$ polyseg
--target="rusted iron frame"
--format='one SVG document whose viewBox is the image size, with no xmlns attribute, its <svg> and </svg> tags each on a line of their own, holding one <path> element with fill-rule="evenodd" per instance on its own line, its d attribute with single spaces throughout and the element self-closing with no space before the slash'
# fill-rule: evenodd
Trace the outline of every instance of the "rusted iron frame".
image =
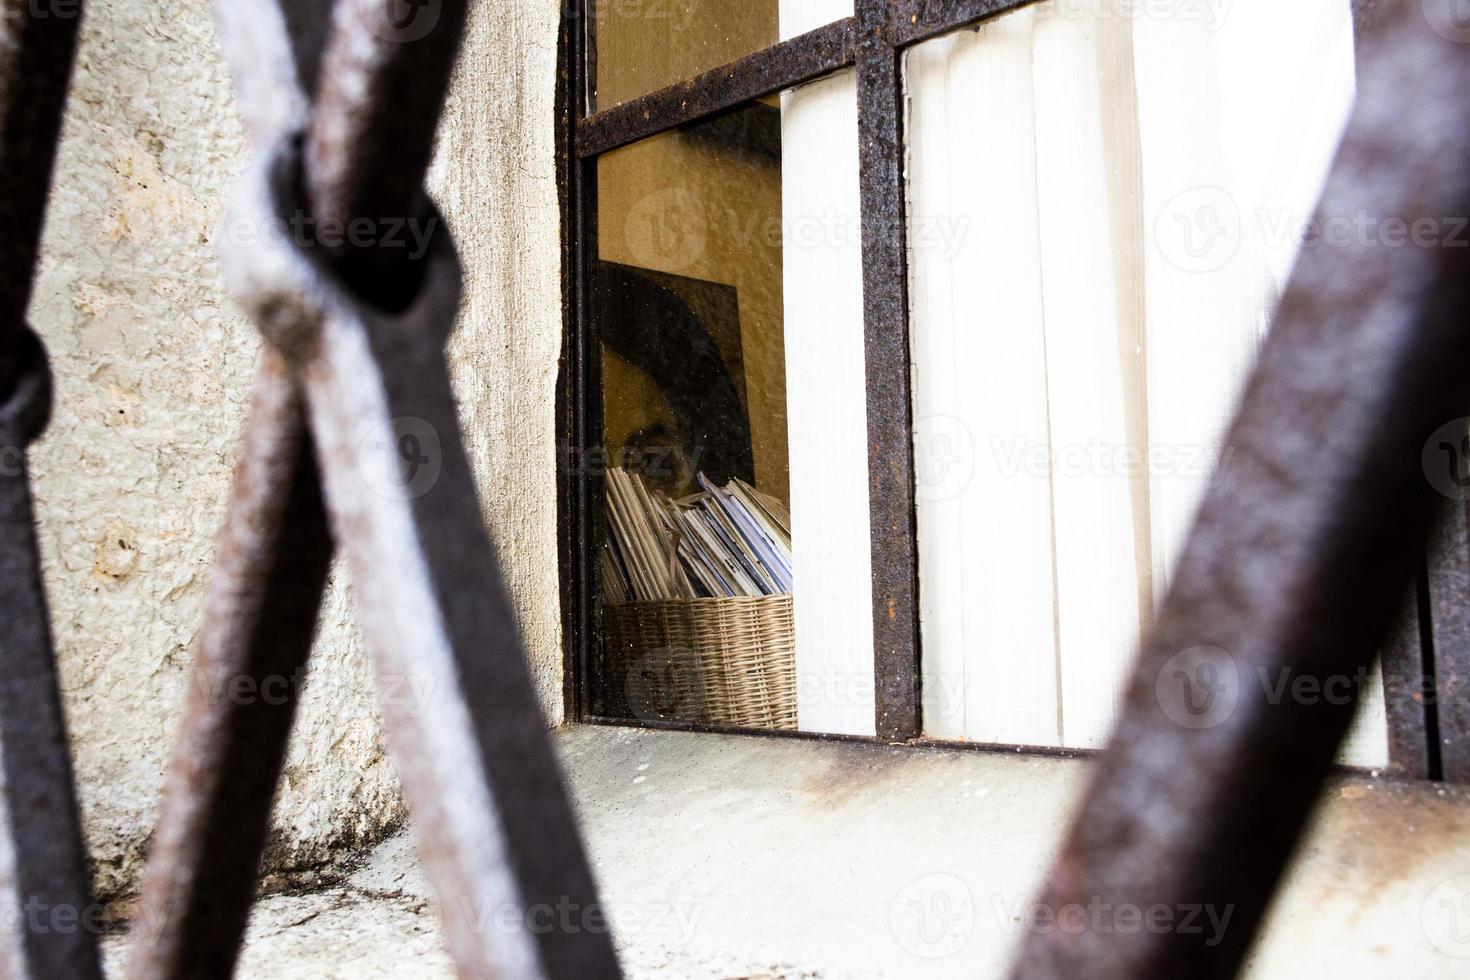
<svg viewBox="0 0 1470 980">
<path fill-rule="evenodd" d="M 328 504 L 360 601 L 365 637 L 380 677 L 417 676 L 428 697 L 422 706 L 383 699 L 383 712 L 427 870 L 435 884 L 450 954 L 464 976 L 617 976 L 607 933 L 587 925 L 541 930 L 542 914 L 568 905 L 583 917 L 598 911 L 595 891 L 521 649 L 508 599 L 501 587 L 461 443 L 442 346 L 457 306 L 457 270 L 444 235 L 431 248 L 421 300 L 393 318 L 364 309 L 333 309 L 348 297 L 331 294 L 328 280 L 311 284 L 323 294 L 320 349 L 301 368 L 313 433 L 317 436 Z M 371 439 L 396 419 L 420 420 L 442 443 L 438 481 L 420 496 L 397 501 L 373 493 L 358 468 L 372 466 Z M 379 363 L 393 363 L 393 372 L 373 375 Z M 256 309 L 268 309 L 274 300 L 263 294 Z M 512 927 L 503 925 L 507 908 L 514 914 Z"/>
<path fill-rule="evenodd" d="M 617 976 L 606 931 L 586 927 L 601 912 L 488 541 L 459 433 L 442 348 L 457 308 L 459 269 L 441 219 L 422 193 L 423 172 L 465 16 L 462 4 L 449 4 L 424 45 L 366 19 L 384 15 L 383 4 L 339 1 L 318 85 L 311 84 L 326 18 L 225 0 L 219 7 L 248 120 L 269 155 L 245 186 L 249 217 L 284 220 L 291 207 L 319 206 L 341 221 L 415 216 L 436 229 L 429 254 L 417 267 L 370 255 L 309 253 L 302 244 L 235 257 L 243 298 L 281 355 L 266 354 L 241 477 L 226 525 L 225 557 L 210 599 L 218 631 L 207 630 L 158 836 L 163 843 L 145 884 L 144 921 L 166 925 L 145 938 L 133 964 L 136 977 L 228 975 L 243 927 L 295 698 L 279 711 L 253 710 L 220 695 L 222 678 L 251 678 L 305 660 L 330 550 L 296 386 L 303 387 L 332 512 L 355 582 L 380 683 L 420 669 L 431 682 L 421 714 L 387 698 L 382 705 L 427 867 L 437 887 L 452 957 L 462 975 Z M 391 438 L 396 419 L 421 420 L 441 440 L 440 479 L 420 500 L 372 500 L 362 467 L 377 462 L 374 434 Z M 250 745 L 266 749 L 234 792 L 247 816 L 222 813 L 230 794 L 213 768 L 248 755 Z M 579 913 L 581 928 L 538 931 L 533 914 L 570 905 Z M 241 850 L 226 868 L 215 867 L 201 840 Z M 305 555 L 292 559 L 292 527 L 307 536 Z M 297 153 L 301 143 L 322 168 L 319 181 Z M 303 117 L 310 87 L 319 91 L 310 115 Z M 369 147 L 363 155 L 342 155 L 340 146 Z M 519 926 L 501 926 L 506 910 Z M 276 644 L 258 642 L 274 628 Z"/>
<path fill-rule="evenodd" d="M 922 735 L 918 617 L 918 567 L 908 305 L 907 228 L 902 53 L 893 42 L 889 0 L 858 0 L 857 94 L 866 402 L 872 578 L 872 614 L 875 692 L 875 732 L 879 739 L 899 741 Z"/>
<path fill-rule="evenodd" d="M 1397 705 L 1410 722 L 1421 722 L 1425 737 L 1425 767 L 1431 777 L 1457 783 L 1470 783 L 1470 501 L 1447 509 L 1431 538 L 1420 588 L 1418 618 L 1422 652 L 1422 668 L 1417 681 L 1425 694 L 1420 702 Z M 1353 0 L 1354 26 L 1360 62 L 1365 43 L 1376 37 L 1390 0 Z M 1391 728 L 1391 737 L 1397 742 L 1405 741 Z M 1391 669 L 1385 658 L 1385 673 Z"/>
<path fill-rule="evenodd" d="M 231 976 L 255 894 L 277 784 L 282 768 L 333 551 L 301 395 L 283 356 L 267 344 L 253 386 L 251 408 L 219 544 L 148 861 L 128 969 L 138 979 Z M 252 14 L 228 5 L 218 6 L 220 34 L 238 48 L 270 50 L 269 33 L 252 20 L 275 14 L 291 43 L 290 60 L 259 65 L 258 72 L 294 72 L 302 89 L 314 89 L 331 19 L 331 0 L 263 5 Z M 269 143 L 303 106 L 290 106 L 277 90 L 290 85 L 280 78 L 242 89 L 243 115 L 256 145 Z"/>
<path fill-rule="evenodd" d="M 1351 720 L 1353 704 L 1334 697 L 1270 694 L 1284 680 L 1320 685 L 1363 677 L 1391 629 L 1444 500 L 1429 484 L 1420 461 L 1426 438 L 1470 407 L 1470 330 L 1470 252 L 1452 247 L 1404 247 L 1361 241 L 1345 248 L 1321 244 L 1303 250 L 1227 440 L 1232 456 L 1207 493 L 1169 594 L 1134 669 L 1122 713 L 1038 903 L 1042 909 L 1165 908 L 1175 916 L 1205 905 L 1232 916 L 1222 937 L 1179 928 L 1123 930 L 1106 917 L 1076 916 L 1082 928 L 1029 931 L 1014 978 L 1232 977 L 1240 968 Z M 1363 214 L 1404 219 L 1464 215 L 1470 206 L 1470 109 L 1463 96 L 1470 79 L 1470 49 L 1432 34 L 1414 2 L 1384 11 L 1377 40 L 1365 51 L 1357 108 L 1318 209 L 1318 220 Z"/>
<path fill-rule="evenodd" d="M 6 638 L 0 668 L 0 912 L 0 975 L 18 978 L 101 977 L 97 946 L 101 910 L 93 904 L 36 535 L 26 451 L 47 425 L 51 404 L 51 379 L 44 347 L 25 321 L 82 13 L 80 3 L 64 17 L 17 0 L 0 0 L 0 629 Z"/>
<path fill-rule="evenodd" d="M 583 106 L 576 119 L 576 155 L 589 158 L 678 126 L 688 124 L 857 64 L 861 35 L 879 30 L 881 42 L 899 49 L 979 23 L 1037 0 L 864 0 L 866 13 L 837 21 L 645 95 L 589 115 Z M 584 93 L 587 81 L 586 62 L 579 59 L 577 79 Z M 569 11 L 565 21 L 581 20 L 581 11 Z"/>
<path fill-rule="evenodd" d="M 58 16 L 48 11 L 44 14 L 25 0 L 0 0 L 0 119 L 0 174 L 5 181 L 0 190 L 0 333 L 4 337 L 23 331 L 44 220 L 44 215 L 81 19 L 81 6 L 78 2 L 75 16 Z M 8 394 L 16 382 L 14 365 L 19 352 L 7 350 L 0 354 L 0 393 Z"/>
<path fill-rule="evenodd" d="M 361 220 L 380 226 L 389 221 L 427 220 L 432 214 L 422 185 L 433 154 L 433 143 L 468 14 L 468 0 L 442 0 L 432 7 L 435 24 L 427 36 L 407 41 L 390 29 L 357 30 L 355 42 L 344 41 L 351 33 L 342 26 L 381 14 L 386 4 L 341 0 L 333 40 L 324 53 L 305 143 L 305 191 L 307 211 L 317 223 L 334 222 L 346 228 Z M 415 297 L 421 266 L 409 259 L 406 248 L 353 247 L 349 240 L 326 254 L 337 274 L 359 295 L 388 310 L 401 310 Z"/>
<path fill-rule="evenodd" d="M 1389 761 L 1382 774 L 1397 778 L 1442 779 L 1444 774 L 1440 759 L 1438 706 L 1433 690 L 1434 667 L 1433 614 L 1430 592 L 1430 566 L 1422 559 L 1413 584 L 1401 608 L 1400 615 L 1380 657 L 1385 688 L 1390 694 L 1385 704 Z M 1383 6 L 1380 0 L 1352 0 L 1355 54 L 1361 72 L 1362 55 L 1373 36 Z"/>
<path fill-rule="evenodd" d="M 1470 503 L 1460 503 L 1448 509 L 1431 542 L 1429 564 L 1429 638 L 1433 654 L 1433 675 L 1429 686 L 1433 693 L 1437 727 L 1436 746 L 1446 781 L 1470 783 Z"/>
<path fill-rule="evenodd" d="M 1400 604 L 1398 616 L 1381 652 L 1381 666 L 1386 699 L 1384 707 L 1388 744 L 1388 764 L 1379 771 L 1381 775 L 1393 778 L 1438 780 L 1443 778 L 1437 743 L 1438 711 L 1433 692 L 1433 650 L 1426 564 L 1421 555 L 1406 597 Z"/>
<path fill-rule="evenodd" d="M 563 329 L 558 360 L 558 380 L 553 411 L 557 436 L 557 554 L 579 567 L 565 570 L 558 576 L 561 622 L 566 651 L 562 675 L 563 716 L 573 719 L 580 714 L 585 668 L 573 651 L 580 650 L 580 611 L 590 603 L 580 592 L 591 579 L 587 567 L 590 551 L 580 545 L 584 538 L 585 482 L 577 477 L 571 462 L 579 456 L 583 440 L 579 406 L 572 391 L 583 390 L 581 361 L 586 347 L 571 329 Z M 569 69 L 574 60 L 591 58 L 592 42 L 584 34 L 581 13 L 574 11 L 562 18 L 559 26 L 555 95 L 555 161 L 560 227 L 559 252 L 563 322 L 569 327 L 582 319 L 573 312 L 578 300 L 574 279 L 564 273 L 576 264 L 575 252 L 580 237 L 573 229 L 580 211 L 577 196 L 580 174 L 573 144 L 575 106 L 581 106 L 572 87 L 577 80 Z"/>
<path fill-rule="evenodd" d="M 818 64 L 830 71 L 859 64 L 859 48 L 868 46 L 868 87 L 859 82 L 860 107 L 876 130 L 899 131 L 894 146 L 902 146 L 902 114 L 885 118 L 879 110 L 902 105 L 888 94 L 889 59 L 877 50 L 888 43 L 900 58 L 903 49 L 952 31 L 970 28 L 1035 0 L 863 0 L 858 15 L 606 111 L 585 117 L 586 62 L 574 56 L 564 64 L 568 93 L 579 93 L 571 114 L 574 135 L 563 185 L 574 205 L 564 226 L 573 230 L 574 246 L 596 238 L 587 231 L 595 217 L 595 161 L 599 153 L 721 112 L 819 76 Z M 894 268 L 891 242 L 865 245 L 865 324 L 867 332 L 873 553 L 875 646 L 879 697 L 877 727 L 880 738 L 912 738 L 921 735 L 918 638 L 913 623 L 917 550 L 898 501 L 887 489 L 901 483 L 903 462 L 912 467 L 912 445 L 899 448 L 900 418 L 910 411 L 890 397 L 896 378 L 908 386 L 906 327 L 899 358 L 889 349 L 901 343 L 891 311 L 907 303 L 897 295 L 907 289 L 901 272 L 898 286 L 883 273 Z M 568 690 L 568 714 L 591 720 L 597 715 L 585 691 L 596 635 L 595 571 L 579 570 L 601 541 L 592 514 L 563 536 L 570 560 L 563 592 L 582 604 L 568 630 Z M 601 427 L 589 422 L 602 394 L 591 375 L 598 367 L 591 310 L 568 301 L 565 318 L 570 346 L 559 391 L 565 405 L 591 406 L 581 426 L 595 435 Z M 1436 776 L 1430 741 L 1435 723 L 1433 703 L 1389 703 L 1390 774 L 1408 777 Z M 1418 689 L 1434 674 L 1416 634 L 1428 641 L 1427 594 L 1407 605 L 1402 623 L 1383 652 L 1386 683 L 1395 690 Z M 881 137 L 876 144 L 863 135 L 864 149 L 884 171 L 880 180 L 863 179 L 864 223 L 901 239 L 904 221 L 903 171 Z M 1380 17 L 1379 0 L 1353 0 L 1359 45 Z M 574 295 L 588 267 L 575 250 L 564 252 L 564 277 Z M 570 480 L 563 499 L 597 498 L 596 476 Z"/>
<path fill-rule="evenodd" d="M 657 91 L 578 120 L 574 139 L 578 157 L 599 155 L 675 127 L 688 124 L 854 64 L 856 53 L 856 21 L 849 17 Z"/>
<path fill-rule="evenodd" d="M 584 29 L 582 13 L 573 4 L 562 21 L 558 70 L 557 165 L 562 224 L 563 347 L 557 392 L 559 554 L 568 557 L 560 577 L 564 631 L 564 715 L 571 719 L 583 719 L 597 713 L 599 689 L 591 680 L 594 663 L 592 652 L 598 633 L 601 582 L 595 557 L 602 538 L 602 476 L 587 464 L 603 428 L 600 349 L 591 312 L 590 279 L 576 271 L 591 268 L 596 245 L 596 158 L 580 158 L 576 150 L 577 122 L 583 117 L 589 95 L 584 68 L 593 39 L 590 17 Z"/>
</svg>

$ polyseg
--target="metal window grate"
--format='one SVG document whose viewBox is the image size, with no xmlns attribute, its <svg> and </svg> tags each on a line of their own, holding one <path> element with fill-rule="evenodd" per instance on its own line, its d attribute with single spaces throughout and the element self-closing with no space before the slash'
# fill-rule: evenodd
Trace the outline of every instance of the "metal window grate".
<svg viewBox="0 0 1470 980">
<path fill-rule="evenodd" d="M 427 700 L 411 708 L 384 696 L 385 722 L 439 904 L 452 959 L 463 976 L 618 976 L 606 931 L 552 934 L 502 910 L 597 908 L 596 893 L 485 528 L 457 423 L 443 351 L 459 303 L 460 272 L 452 240 L 421 186 L 468 8 L 462 1 L 400 8 L 372 0 L 278 4 L 272 0 L 219 0 L 218 16 L 256 155 L 240 185 L 235 214 L 258 228 L 289 227 L 292 214 L 312 215 L 308 233 L 228 254 L 225 263 L 237 295 L 268 341 L 204 614 L 189 695 L 150 858 L 130 971 L 136 977 L 228 976 L 243 934 L 295 705 L 294 688 L 285 699 L 232 699 L 233 681 L 301 676 L 333 550 L 340 546 L 359 598 L 365 637 L 381 686 L 414 675 Z M 0 836 L 0 869 L 8 901 L 34 896 L 84 909 L 87 887 L 24 472 L 0 478 L 0 581 L 11 634 L 0 691 L 7 835 Z M 5 388 L 0 425 L 21 446 L 41 428 L 47 393 L 44 356 L 21 322 L 78 19 L 53 17 L 25 0 L 4 0 L 0 72 L 0 208 L 4 209 Z M 7 915 L 0 975 L 81 978 L 100 975 L 92 933 L 28 930 Z M 327 220 L 376 241 L 388 224 L 417 221 L 433 232 L 428 253 L 415 263 L 386 248 L 328 247 Z"/>
<path fill-rule="evenodd" d="M 319 222 L 432 221 L 432 247 L 418 264 L 378 251 L 278 240 L 226 256 L 235 290 L 268 341 L 196 653 L 196 669 L 144 888 L 144 907 L 130 972 L 142 977 L 229 976 L 244 928 L 295 701 L 236 703 L 229 680 L 297 676 L 306 659 L 328 564 L 339 545 L 360 595 L 365 635 L 381 681 L 411 672 L 428 681 L 424 711 L 385 704 L 387 724 L 456 966 L 463 976 L 616 977 L 619 971 L 606 931 L 506 928 L 500 909 L 596 907 L 595 887 L 540 715 L 470 477 L 442 353 L 458 303 L 461 276 L 451 240 L 421 186 L 466 7 L 446 0 L 421 34 L 376 0 L 219 0 L 219 13 L 257 155 L 241 184 L 237 213 L 264 226 L 301 211 Z M 1401 588 L 1411 581 L 1440 502 L 1419 471 L 1423 436 L 1470 405 L 1470 335 L 1459 321 L 1470 300 L 1470 255 L 1446 250 L 1350 249 L 1312 252 L 1298 268 L 1235 425 L 1236 465 L 1212 487 L 1180 573 L 1140 662 L 1118 734 L 1102 759 L 1042 903 L 1232 904 L 1234 929 L 1213 949 L 1185 933 L 1090 931 L 1029 936 L 1017 977 L 1227 977 L 1237 971 L 1350 717 L 1342 704 L 1251 704 L 1209 729 L 1176 726 L 1154 683 L 1160 664 L 1203 637 L 1241 652 L 1243 667 L 1286 668 L 1319 677 L 1362 667 L 1391 628 Z M 34 901 L 87 908 L 85 864 L 41 581 L 23 448 L 44 429 L 50 389 L 44 353 L 24 318 L 78 19 L 42 16 L 28 0 L 0 0 L 0 448 L 0 607 L 6 639 L 0 682 L 0 888 L 9 913 Z M 1322 204 L 1328 215 L 1368 207 L 1403 215 L 1468 213 L 1470 49 L 1431 35 L 1412 2 L 1397 3 L 1376 22 L 1384 40 L 1365 57 L 1362 103 Z M 897 44 L 1001 5 L 862 2 L 837 55 L 859 66 L 865 179 L 867 235 L 868 341 L 877 366 L 905 363 L 901 225 L 887 220 L 902 198 Z M 95 937 L 87 929 L 37 929 L 10 913 L 0 922 L 0 976 L 100 977 Z M 898 471 L 874 475 L 874 499 L 903 535 L 912 482 L 899 454 Z M 905 389 L 870 404 L 875 442 L 907 445 Z M 874 588 L 908 611 L 891 617 L 896 654 L 913 621 L 902 562 Z M 1440 538 L 1438 563 L 1464 569 L 1463 520 Z M 913 688 L 889 695 L 887 732 L 906 730 Z M 1401 126 L 1404 91 L 1417 92 L 1417 125 Z"/>
</svg>

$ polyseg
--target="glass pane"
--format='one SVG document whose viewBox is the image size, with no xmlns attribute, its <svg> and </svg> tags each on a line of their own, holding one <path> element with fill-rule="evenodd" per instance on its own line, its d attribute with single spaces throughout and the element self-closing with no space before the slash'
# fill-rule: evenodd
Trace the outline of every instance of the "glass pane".
<svg viewBox="0 0 1470 980">
<path fill-rule="evenodd" d="M 778 0 L 589 0 L 592 6 L 589 76 L 593 85 L 590 101 L 594 111 L 601 111 L 733 61 L 779 41 Z"/>
<path fill-rule="evenodd" d="M 603 156 L 598 161 L 598 248 L 594 292 L 603 359 L 607 543 L 603 556 L 606 711 L 655 720 L 734 724 L 745 718 L 730 701 L 724 676 L 700 663 L 707 652 L 723 660 L 764 653 L 754 637 L 763 628 L 782 632 L 769 646 L 786 643 L 785 679 L 791 681 L 791 560 L 782 291 L 780 110 L 773 104 L 757 103 L 712 121 L 652 138 Z M 794 692 L 787 683 L 766 706 L 747 690 L 749 722 L 761 727 L 794 726 Z M 695 634 L 727 635 L 728 650 L 700 644 Z"/>
<path fill-rule="evenodd" d="M 598 158 L 598 257 L 594 270 L 594 310 L 602 350 L 606 545 L 599 558 L 603 590 L 603 657 L 593 676 L 595 708 L 603 715 L 737 727 L 798 727 L 794 530 L 814 557 L 824 554 L 822 522 L 802 516 L 825 473 L 817 450 L 792 465 L 792 449 L 825 424 L 831 442 L 830 403 L 813 407 L 813 396 L 830 397 L 835 389 L 803 379 L 798 393 L 787 382 L 807 378 L 818 338 L 861 337 L 859 265 L 845 260 L 857 247 L 840 228 L 827 242 L 810 236 L 833 205 L 813 199 L 782 158 L 788 141 L 798 152 L 797 172 L 815 177 L 835 165 L 830 155 L 818 170 L 816 146 L 832 147 L 820 114 L 781 111 L 790 94 L 614 151 Z M 810 315 L 822 289 L 798 288 L 791 308 L 786 301 L 794 263 L 835 258 L 844 264 L 821 285 L 844 294 L 824 302 L 831 321 L 788 348 L 787 313 Z M 843 97 L 824 111 L 841 117 L 849 135 L 851 173 L 826 180 L 831 187 L 851 188 L 850 225 L 856 229 L 856 88 L 847 72 Z M 863 461 L 861 356 L 857 381 L 857 456 Z M 803 728 L 841 728 L 818 708 Z M 827 578 L 818 568 L 804 577 L 819 598 Z M 842 509 L 845 490 L 837 487 L 828 506 Z M 871 689 L 871 650 L 860 673 Z M 861 487 L 866 508 L 866 470 L 850 482 Z M 845 526 L 845 539 L 868 537 Z M 871 697 L 862 712 L 871 726 Z M 860 595 L 864 617 L 871 601 Z"/>
<path fill-rule="evenodd" d="M 588 77 L 591 81 L 590 106 L 595 113 L 737 60 L 786 39 L 852 15 L 852 0 L 591 0 Z"/>
<path fill-rule="evenodd" d="M 1135 644 L 1165 589 L 1201 495 L 1216 465 L 1229 465 L 1221 445 L 1235 399 L 1281 292 L 1352 102 L 1354 83 L 1353 23 L 1349 0 L 1300 0 L 1288 6 L 1256 0 L 1172 17 L 1133 16 L 1083 0 L 1050 0 L 914 48 L 905 59 L 909 106 L 913 369 L 926 728 L 935 738 L 1096 748 L 1111 729 Z M 1353 764 L 1382 764 L 1387 750 L 1381 684 L 1365 690 L 1366 710 L 1347 750 Z"/>
</svg>

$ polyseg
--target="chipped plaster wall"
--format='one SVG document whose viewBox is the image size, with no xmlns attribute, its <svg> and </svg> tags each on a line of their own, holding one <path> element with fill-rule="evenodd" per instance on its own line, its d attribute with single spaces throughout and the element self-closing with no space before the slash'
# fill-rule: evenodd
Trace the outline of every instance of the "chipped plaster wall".
<svg viewBox="0 0 1470 980">
<path fill-rule="evenodd" d="M 48 434 L 33 454 L 47 581 L 87 832 L 104 896 L 131 889 L 145 846 L 184 689 L 258 344 L 220 285 L 215 242 L 223 201 L 245 148 L 206 0 L 114 0 L 90 5 L 68 112 L 31 319 L 51 349 L 57 405 Z M 552 411 L 560 321 L 552 120 L 557 8 L 544 0 L 501 4 L 492 30 L 490 0 L 481 0 L 447 117 L 431 185 L 456 232 L 468 271 L 467 298 L 452 353 L 469 446 L 551 721 L 560 722 L 560 670 Z M 344 575 L 334 571 L 278 809 L 271 864 L 278 868 L 322 861 L 335 846 L 378 837 L 403 817 L 395 777 L 384 753 Z"/>
</svg>

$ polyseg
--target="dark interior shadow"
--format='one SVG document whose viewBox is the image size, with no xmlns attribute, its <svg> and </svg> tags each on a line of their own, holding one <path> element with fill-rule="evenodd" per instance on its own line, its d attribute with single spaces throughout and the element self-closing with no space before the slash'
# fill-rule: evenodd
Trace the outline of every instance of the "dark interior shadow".
<svg viewBox="0 0 1470 980">
<path fill-rule="evenodd" d="M 599 339 L 608 349 L 648 375 L 663 396 L 679 428 L 674 435 L 692 467 L 721 485 L 733 478 L 755 482 L 750 426 L 739 385 L 727 361 L 739 357 L 739 322 L 733 287 L 598 261 L 596 265 L 594 291 Z M 733 323 L 709 323 L 707 317 L 735 318 Z M 695 309 L 691 299 L 706 308 L 704 319 Z M 715 335 L 727 337 L 723 353 Z"/>
</svg>

